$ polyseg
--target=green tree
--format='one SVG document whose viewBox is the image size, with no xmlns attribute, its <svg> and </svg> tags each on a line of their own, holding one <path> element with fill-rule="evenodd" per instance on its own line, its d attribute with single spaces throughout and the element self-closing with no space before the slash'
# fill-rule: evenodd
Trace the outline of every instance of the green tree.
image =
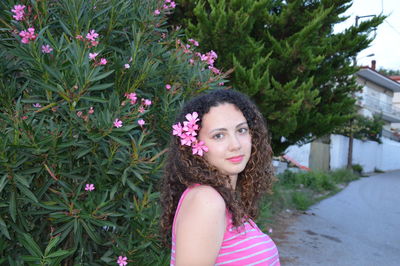
<svg viewBox="0 0 400 266">
<path fill-rule="evenodd" d="M 231 85 L 249 95 L 258 104 L 268 123 L 271 134 L 274 152 L 278 154 L 294 143 L 304 143 L 329 133 L 335 128 L 345 123 L 352 115 L 355 101 L 351 95 L 359 89 L 356 85 L 353 75 L 357 70 L 351 59 L 369 45 L 372 40 L 371 33 L 383 20 L 385 16 L 377 16 L 369 20 L 363 20 L 357 27 L 353 26 L 340 33 L 333 33 L 333 27 L 347 18 L 342 15 L 351 5 L 352 0 L 294 0 L 290 1 L 276 0 L 178 0 L 179 9 L 172 19 L 172 23 L 184 25 L 187 29 L 187 35 L 197 39 L 204 50 L 214 49 L 219 57 L 217 67 L 224 69 L 234 69 Z"/>
<path fill-rule="evenodd" d="M 166 142 L 170 137 L 172 121 L 176 110 L 186 98 L 208 89 L 216 88 L 223 80 L 193 55 L 194 51 L 176 38 L 182 33 L 171 30 L 166 25 L 167 15 L 173 11 L 173 6 L 163 8 L 164 1 L 108 0 L 74 0 L 44 1 L 22 0 L 16 4 L 14 0 L 2 0 L 0 7 L 0 265 L 115 265 L 119 255 L 121 263 L 126 260 L 134 265 L 160 265 L 168 262 L 170 253 L 161 247 L 158 235 L 159 196 L 156 188 L 163 163 Z"/>
<path fill-rule="evenodd" d="M 377 70 L 379 71 L 378 72 L 384 75 L 389 76 L 393 76 L 400 75 L 400 70 L 389 69 L 381 68 Z"/>
</svg>

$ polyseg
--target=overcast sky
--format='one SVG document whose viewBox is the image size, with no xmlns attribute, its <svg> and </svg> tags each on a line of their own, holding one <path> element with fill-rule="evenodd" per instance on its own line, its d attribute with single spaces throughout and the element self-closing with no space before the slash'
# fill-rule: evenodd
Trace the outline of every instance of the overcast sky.
<svg viewBox="0 0 400 266">
<path fill-rule="evenodd" d="M 377 68 L 383 68 L 396 70 L 400 70 L 400 0 L 353 0 L 353 6 L 349 9 L 345 15 L 351 16 L 348 20 L 338 25 L 335 29 L 336 31 L 340 31 L 350 26 L 355 24 L 355 16 L 378 15 L 382 13 L 388 17 L 378 28 L 376 32 L 376 37 L 371 46 L 359 54 L 357 61 L 359 65 L 369 65 L 372 59 L 377 60 Z M 367 20 L 370 18 L 360 18 L 359 23 L 363 20 Z M 371 57 L 365 57 L 371 54 L 375 55 Z"/>
</svg>

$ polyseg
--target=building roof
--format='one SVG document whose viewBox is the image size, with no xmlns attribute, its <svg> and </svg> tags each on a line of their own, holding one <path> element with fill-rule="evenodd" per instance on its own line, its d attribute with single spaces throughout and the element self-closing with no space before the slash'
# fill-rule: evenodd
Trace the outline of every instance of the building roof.
<svg viewBox="0 0 400 266">
<path fill-rule="evenodd" d="M 399 82 L 400 82 L 400 76 L 398 75 L 394 75 L 396 76 L 390 76 L 391 79 L 396 81 Z"/>
<path fill-rule="evenodd" d="M 400 92 L 400 83 L 382 74 L 371 68 L 368 67 L 360 69 L 357 73 L 357 75 L 384 88 L 391 90 L 394 92 Z"/>
</svg>

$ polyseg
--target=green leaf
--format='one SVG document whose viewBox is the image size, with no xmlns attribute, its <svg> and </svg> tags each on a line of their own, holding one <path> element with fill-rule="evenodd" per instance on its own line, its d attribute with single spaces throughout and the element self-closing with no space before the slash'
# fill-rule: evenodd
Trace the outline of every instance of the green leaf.
<svg viewBox="0 0 400 266">
<path fill-rule="evenodd" d="M 4 174 L 0 181 L 0 194 L 8 182 L 7 175 L 8 174 Z"/>
<path fill-rule="evenodd" d="M 24 247 L 28 250 L 30 254 L 34 256 L 41 257 L 43 256 L 42 252 L 40 248 L 37 244 L 29 234 L 23 233 L 21 238 L 20 236 L 20 241 Z"/>
<path fill-rule="evenodd" d="M 3 234 L 4 235 L 10 240 L 11 240 L 8 229 L 7 230 L 7 226 L 4 221 L 1 217 L 0 215 L 0 230 Z"/>
<path fill-rule="evenodd" d="M 45 250 L 45 256 L 56 246 L 60 238 L 59 236 L 52 238 L 48 244 Z"/>
<path fill-rule="evenodd" d="M 127 183 L 130 188 L 136 193 L 140 200 L 141 199 L 143 198 L 143 193 L 140 188 L 139 188 L 129 179 L 127 179 Z"/>
<path fill-rule="evenodd" d="M 10 196 L 10 200 L 9 209 L 10 215 L 13 221 L 16 222 L 16 200 L 15 193 L 16 192 L 12 191 Z"/>
<path fill-rule="evenodd" d="M 97 97 L 96 97 L 83 96 L 79 98 L 81 99 L 93 102 L 106 103 L 108 103 L 108 100 L 106 99 L 101 98 Z"/>
<path fill-rule="evenodd" d="M 34 256 L 28 255 L 24 255 L 20 257 L 22 258 L 22 260 L 26 262 L 35 262 L 40 263 L 42 259 L 41 258 L 41 257 Z"/>
<path fill-rule="evenodd" d="M 91 152 L 92 148 L 93 147 L 91 147 L 87 148 L 81 149 L 77 151 L 76 158 L 78 159 L 82 157 Z"/>
<path fill-rule="evenodd" d="M 94 231 L 94 230 L 91 225 L 86 223 L 85 221 L 81 219 L 80 222 L 91 239 L 97 243 L 97 244 L 101 244 L 101 240 L 98 236 Z"/>
<path fill-rule="evenodd" d="M 112 71 L 109 71 L 105 73 L 92 77 L 89 81 L 92 82 L 94 82 L 102 79 L 108 76 L 114 72 L 114 70 L 110 70 Z"/>
<path fill-rule="evenodd" d="M 29 184 L 27 180 L 23 177 L 19 175 L 16 174 L 14 177 L 14 179 L 24 186 L 29 188 Z"/>
<path fill-rule="evenodd" d="M 57 250 L 56 252 L 52 253 L 45 257 L 48 258 L 54 258 L 59 257 L 70 254 L 70 253 L 74 251 L 72 250 Z"/>
<path fill-rule="evenodd" d="M 35 195 L 26 187 L 18 183 L 16 184 L 18 188 L 23 194 L 36 203 L 38 203 L 38 201 Z"/>
<path fill-rule="evenodd" d="M 117 137 L 115 137 L 111 135 L 109 135 L 109 137 L 120 144 L 124 146 L 128 146 L 129 148 L 130 144 L 129 143 Z"/>
<path fill-rule="evenodd" d="M 114 85 L 114 83 L 104 83 L 106 84 L 101 84 L 95 85 L 89 88 L 88 87 L 88 91 L 97 91 L 106 89 Z"/>
</svg>

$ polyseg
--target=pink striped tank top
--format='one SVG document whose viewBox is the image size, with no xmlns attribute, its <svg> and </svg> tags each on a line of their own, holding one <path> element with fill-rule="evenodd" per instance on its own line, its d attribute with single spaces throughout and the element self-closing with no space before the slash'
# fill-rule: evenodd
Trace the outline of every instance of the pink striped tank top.
<svg viewBox="0 0 400 266">
<path fill-rule="evenodd" d="M 262 232 L 252 220 L 237 228 L 233 226 L 230 212 L 226 210 L 227 224 L 222 243 L 215 265 L 239 266 L 248 265 L 280 265 L 279 254 L 276 246 L 270 237 Z M 179 201 L 175 214 L 172 230 L 172 237 L 171 258 L 170 265 L 175 266 L 175 222 L 182 203 L 187 194 L 196 185 L 186 189 L 183 193 Z"/>
</svg>

